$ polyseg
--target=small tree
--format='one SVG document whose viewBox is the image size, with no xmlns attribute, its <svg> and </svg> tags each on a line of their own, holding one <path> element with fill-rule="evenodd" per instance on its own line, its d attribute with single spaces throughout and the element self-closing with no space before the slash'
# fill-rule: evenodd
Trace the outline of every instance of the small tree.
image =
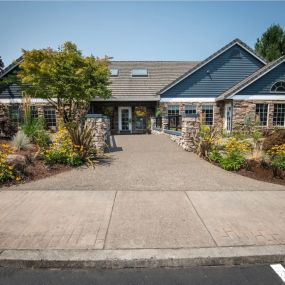
<svg viewBox="0 0 285 285">
<path fill-rule="evenodd" d="M 97 96 L 103 98 L 107 98 L 112 94 L 108 87 L 110 83 L 109 61 L 107 57 L 100 59 L 93 56 L 83 56 L 74 43 L 66 42 L 57 51 L 50 48 L 29 51 L 23 50 L 23 60 L 20 66 L 19 78 L 21 79 L 23 90 L 33 97 L 41 98 L 45 99 L 58 110 L 60 116 L 66 125 L 74 124 L 75 125 L 80 125 L 89 109 L 91 99 Z"/>
<path fill-rule="evenodd" d="M 271 25 L 267 30 L 261 37 L 257 39 L 257 41 L 255 45 L 255 50 L 259 55 L 264 57 L 265 58 L 270 61 L 277 59 L 282 56 L 285 55 L 285 32 L 280 25 Z"/>
</svg>

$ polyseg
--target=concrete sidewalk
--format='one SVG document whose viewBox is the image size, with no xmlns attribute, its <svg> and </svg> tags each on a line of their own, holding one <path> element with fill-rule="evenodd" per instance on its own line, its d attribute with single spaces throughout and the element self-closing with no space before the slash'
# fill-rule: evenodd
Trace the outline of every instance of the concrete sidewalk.
<svg viewBox="0 0 285 285">
<path fill-rule="evenodd" d="M 142 265 L 159 266 L 218 264 L 285 261 L 285 191 L 279 191 L 201 191 L 96 191 L 1 191 L 0 199 L 0 265 L 12 264 L 42 266 L 68 266 L 68 260 L 75 266 L 117 267 Z"/>
</svg>

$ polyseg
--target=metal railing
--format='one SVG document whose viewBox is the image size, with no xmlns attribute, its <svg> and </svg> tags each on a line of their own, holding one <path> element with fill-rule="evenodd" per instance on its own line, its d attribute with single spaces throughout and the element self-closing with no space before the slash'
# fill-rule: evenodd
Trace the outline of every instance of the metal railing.
<svg viewBox="0 0 285 285">
<path fill-rule="evenodd" d="M 168 120 L 167 129 L 173 131 L 181 131 L 182 121 L 182 116 L 180 115 L 172 115 L 167 117 Z"/>
<path fill-rule="evenodd" d="M 156 117 L 155 120 L 155 128 L 161 129 L 162 127 L 162 117 Z"/>
</svg>

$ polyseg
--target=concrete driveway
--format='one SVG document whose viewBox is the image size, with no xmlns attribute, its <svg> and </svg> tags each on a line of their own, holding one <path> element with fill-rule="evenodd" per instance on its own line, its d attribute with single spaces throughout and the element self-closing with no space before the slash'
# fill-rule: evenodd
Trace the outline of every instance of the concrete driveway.
<svg viewBox="0 0 285 285">
<path fill-rule="evenodd" d="M 126 135 L 112 137 L 112 152 L 108 154 L 107 158 L 94 168 L 83 168 L 77 169 L 44 179 L 29 183 L 11 187 L 7 189 L 32 190 L 90 190 L 103 191 L 101 190 L 130 191 L 150 190 L 157 191 L 197 191 L 201 190 L 206 191 L 237 190 L 241 191 L 252 190 L 285 190 L 284 186 L 261 182 L 232 173 L 228 172 L 205 161 L 197 157 L 197 155 L 185 151 L 164 135 Z"/>
<path fill-rule="evenodd" d="M 7 258 L 10 249 L 17 259 L 28 254 L 22 250 L 47 250 L 49 255 L 51 250 L 65 250 L 68 257 L 71 250 L 93 250 L 106 252 L 116 250 L 119 257 L 124 256 L 126 249 L 132 255 L 134 250 L 140 258 L 143 250 L 156 249 L 169 249 L 171 258 L 177 256 L 173 249 L 205 249 L 206 256 L 210 256 L 210 250 L 215 253 L 217 248 L 231 251 L 235 248 L 237 256 L 254 255 L 252 250 L 259 251 L 261 247 L 265 247 L 264 252 L 271 253 L 284 251 L 285 237 L 285 208 L 284 204 L 285 194 L 285 187 L 257 181 L 227 172 L 200 159 L 194 154 L 184 151 L 163 135 L 142 135 L 138 136 L 116 136 L 113 142 L 113 150 L 107 159 L 94 169 L 84 168 L 67 172 L 45 179 L 1 190 L 0 195 L 0 260 Z"/>
</svg>

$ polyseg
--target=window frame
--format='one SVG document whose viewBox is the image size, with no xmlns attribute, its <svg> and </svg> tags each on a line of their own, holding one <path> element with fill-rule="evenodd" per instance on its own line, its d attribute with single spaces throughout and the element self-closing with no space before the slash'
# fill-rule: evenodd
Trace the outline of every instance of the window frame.
<svg viewBox="0 0 285 285">
<path fill-rule="evenodd" d="M 209 105 L 211 104 L 205 105 L 207 104 L 203 105 L 202 106 L 201 112 L 202 114 L 203 124 L 210 126 L 213 126 L 214 124 L 214 105 Z M 212 123 L 210 124 L 207 123 L 207 114 L 205 114 L 205 118 L 203 118 L 204 111 L 212 111 Z M 211 109 L 203 109 L 207 107 L 211 107 Z"/>
<path fill-rule="evenodd" d="M 48 129 L 49 128 L 56 128 L 57 126 L 56 110 L 54 107 L 46 106 L 44 108 L 44 115 L 45 123 Z M 47 115 L 49 115 L 49 116 L 51 115 L 46 113 L 51 111 L 55 112 L 54 113 L 54 125 L 53 122 L 50 126 L 50 121 L 51 121 Z"/>
<path fill-rule="evenodd" d="M 280 81 L 276 81 L 271 87 L 270 91 L 271 93 L 275 93 L 279 94 L 277 93 L 285 94 L 285 81 L 283 80 L 278 80 Z M 284 91 L 271 90 L 278 84 L 282 84 L 280 85 L 284 87 Z M 277 86 L 276 88 L 278 88 Z"/>
<path fill-rule="evenodd" d="M 186 106 L 185 104 L 184 111 L 186 116 L 197 115 L 197 105 L 195 104 L 187 104 Z M 191 107 L 192 110 L 187 110 L 187 108 L 188 108 Z M 196 112 L 189 113 L 187 112 L 190 111 L 194 111 Z M 192 107 L 193 107 L 195 108 L 192 109 Z"/>
<path fill-rule="evenodd" d="M 255 117 L 260 116 L 258 117 L 261 118 L 260 114 L 262 110 L 263 111 L 263 113 L 267 113 L 266 114 L 266 124 L 263 124 L 261 120 L 262 119 L 260 119 L 260 123 L 259 126 L 262 127 L 266 127 L 268 126 L 269 116 L 269 111 L 268 113 L 269 108 L 269 104 L 267 103 L 256 103 L 255 106 Z M 257 108 L 258 106 L 262 106 L 260 105 L 266 105 L 266 110 L 266 112 L 265 112 L 264 112 L 265 110 L 265 109 L 263 110 L 259 109 L 259 112 L 256 111 L 258 111 Z"/>
<path fill-rule="evenodd" d="M 179 116 L 180 114 L 180 110 L 179 105 L 168 105 L 167 108 L 167 115 L 170 116 Z M 176 107 L 177 107 L 177 109 L 173 108 Z M 177 112 L 178 110 L 178 114 Z M 173 113 L 174 112 L 176 113 Z M 170 114 L 171 113 L 173 114 Z"/>
<path fill-rule="evenodd" d="M 273 109 L 273 123 L 272 121 L 273 126 L 280 127 L 285 127 L 285 103 L 276 103 L 278 104 L 274 104 Z M 279 108 L 277 107 L 280 106 L 282 107 L 280 108 L 283 114 L 283 124 L 276 124 L 278 123 L 277 118 L 278 120 L 278 109 L 277 111 L 277 115 L 275 115 L 275 107 Z M 282 116 L 281 119 L 282 121 Z"/>
</svg>

